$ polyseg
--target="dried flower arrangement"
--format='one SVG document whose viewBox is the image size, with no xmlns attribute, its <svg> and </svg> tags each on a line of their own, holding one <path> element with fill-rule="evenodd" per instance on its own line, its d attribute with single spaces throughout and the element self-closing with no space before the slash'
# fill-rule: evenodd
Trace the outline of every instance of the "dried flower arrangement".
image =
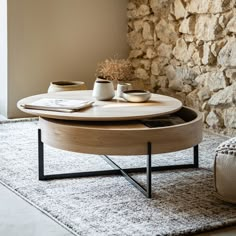
<svg viewBox="0 0 236 236">
<path fill-rule="evenodd" d="M 97 72 L 98 76 L 108 80 L 124 81 L 128 81 L 133 80 L 133 67 L 131 63 L 128 59 L 116 59 L 110 58 L 112 59 L 106 59 L 106 60 L 99 63 L 98 62 L 97 68 Z"/>
</svg>

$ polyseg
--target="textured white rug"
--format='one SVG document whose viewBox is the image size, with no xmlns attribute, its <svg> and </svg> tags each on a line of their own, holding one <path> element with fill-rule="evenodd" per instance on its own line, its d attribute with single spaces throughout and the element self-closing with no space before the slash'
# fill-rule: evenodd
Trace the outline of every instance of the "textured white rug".
<svg viewBox="0 0 236 236">
<path fill-rule="evenodd" d="M 75 234 L 84 236 L 91 235 L 105 236 L 114 235 L 134 236 L 163 235 L 184 235 L 212 229 L 228 225 L 236 224 L 236 206 L 217 199 L 214 194 L 212 169 L 215 147 L 228 138 L 205 133 L 204 141 L 200 146 L 200 169 L 158 172 L 153 172 L 153 199 L 148 199 L 132 186 L 122 176 L 113 176 L 47 181 L 38 181 L 37 170 L 37 121 L 21 122 L 0 124 L 0 181 L 11 188 L 37 207 L 69 229 Z M 106 169 L 110 168 L 102 158 L 98 156 L 67 152 L 45 146 L 45 164 L 46 174 L 53 173 Z M 192 162 L 192 149 L 184 151 L 154 156 L 153 165 L 180 164 Z M 130 157 L 112 157 L 115 161 L 123 167 L 130 167 L 145 166 L 146 158 L 134 156 Z M 145 183 L 145 176 L 141 174 L 135 176 L 140 182 Z"/>
</svg>

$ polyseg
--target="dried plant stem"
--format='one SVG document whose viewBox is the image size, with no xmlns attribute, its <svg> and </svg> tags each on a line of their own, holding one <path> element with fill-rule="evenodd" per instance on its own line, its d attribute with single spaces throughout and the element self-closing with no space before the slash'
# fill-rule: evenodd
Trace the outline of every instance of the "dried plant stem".
<svg viewBox="0 0 236 236">
<path fill-rule="evenodd" d="M 130 61 L 126 59 L 106 59 L 106 60 L 98 64 L 97 69 L 97 71 L 98 75 L 103 77 L 109 80 L 124 81 L 132 80 L 133 78 L 133 69 L 132 65 Z"/>
</svg>

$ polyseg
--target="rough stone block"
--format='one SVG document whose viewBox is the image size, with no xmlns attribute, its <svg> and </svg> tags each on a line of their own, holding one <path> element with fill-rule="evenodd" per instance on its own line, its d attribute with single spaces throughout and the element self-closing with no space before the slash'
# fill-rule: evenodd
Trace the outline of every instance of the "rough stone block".
<svg viewBox="0 0 236 236">
<path fill-rule="evenodd" d="M 209 105 L 212 106 L 219 106 L 223 105 L 225 106 L 232 105 L 235 100 L 236 102 L 236 84 L 232 84 L 232 85 L 225 88 L 226 89 L 221 90 L 214 94 L 208 102 Z"/>
<path fill-rule="evenodd" d="M 161 19 L 159 23 L 156 25 L 155 30 L 157 37 L 163 42 L 167 44 L 175 43 L 178 38 L 178 35 L 173 24 L 169 23 L 167 23 L 167 21 L 163 19 Z"/>
<path fill-rule="evenodd" d="M 210 127 L 217 128 L 217 127 L 221 126 L 221 123 L 219 118 L 217 114 L 213 111 L 211 111 L 207 116 L 206 118 L 206 122 Z"/>
<path fill-rule="evenodd" d="M 215 15 L 208 14 L 204 14 L 202 15 L 198 15 L 196 19 L 195 31 L 195 35 L 197 39 L 207 41 L 214 40 L 220 37 L 221 36 L 221 32 L 218 32 L 218 17 Z"/>
<path fill-rule="evenodd" d="M 134 72 L 135 78 L 136 78 L 140 79 L 145 80 L 149 79 L 149 76 L 146 70 L 142 68 L 137 68 Z"/>
<path fill-rule="evenodd" d="M 169 44 L 161 43 L 157 49 L 157 52 L 158 56 L 162 57 L 166 57 L 166 58 L 170 59 L 172 54 L 172 50 L 173 46 Z"/>
<path fill-rule="evenodd" d="M 147 22 L 144 22 L 143 25 L 143 30 L 142 35 L 143 33 L 143 39 L 146 40 L 153 40 L 154 32 L 154 28 L 152 23 L 150 22 L 151 23 Z"/>
<path fill-rule="evenodd" d="M 224 121 L 224 125 L 227 127 L 232 128 L 236 128 L 236 108 L 235 106 L 224 110 L 224 116 L 223 114 Z"/>
<path fill-rule="evenodd" d="M 185 43 L 184 39 L 181 38 L 177 40 L 175 48 L 173 50 L 173 54 L 175 57 L 177 59 L 181 61 L 187 62 L 190 59 L 191 55 L 189 55 L 188 50 L 188 48 L 186 42 Z"/>
<path fill-rule="evenodd" d="M 220 65 L 227 66 L 236 66 L 236 39 L 232 37 L 233 38 L 230 38 L 226 44 L 220 51 L 218 55 L 217 60 Z"/>
<path fill-rule="evenodd" d="M 226 88 L 226 83 L 224 75 L 224 73 L 220 71 L 215 71 L 211 72 L 208 72 L 200 75 L 196 78 L 196 82 L 198 82 L 201 86 L 206 87 L 212 92 L 216 92 L 222 89 Z"/>
<path fill-rule="evenodd" d="M 175 0 L 174 3 L 174 7 L 173 5 L 174 11 L 174 15 L 177 20 L 183 18 L 187 16 L 187 12 L 181 0 Z"/>
<path fill-rule="evenodd" d="M 193 16 L 191 16 L 187 18 L 183 19 L 183 20 L 180 25 L 179 30 L 179 32 L 186 34 L 190 34 L 191 35 L 195 33 L 195 30 L 196 18 L 194 14 Z"/>
</svg>

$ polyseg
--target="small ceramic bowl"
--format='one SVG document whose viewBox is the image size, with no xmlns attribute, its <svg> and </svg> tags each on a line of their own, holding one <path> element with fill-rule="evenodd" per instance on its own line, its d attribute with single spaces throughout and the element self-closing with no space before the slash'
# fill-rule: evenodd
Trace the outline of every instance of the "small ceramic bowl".
<svg viewBox="0 0 236 236">
<path fill-rule="evenodd" d="M 87 88 L 87 87 L 84 82 L 80 81 L 53 81 L 55 82 L 51 82 L 49 87 L 48 89 L 48 93 L 55 92 L 69 91 L 78 90 L 86 90 Z"/>
<path fill-rule="evenodd" d="M 122 95 L 124 99 L 130 102 L 145 102 L 149 100 L 151 96 L 151 93 L 149 91 L 143 90 L 126 90 L 128 91 L 124 91 Z"/>
</svg>

